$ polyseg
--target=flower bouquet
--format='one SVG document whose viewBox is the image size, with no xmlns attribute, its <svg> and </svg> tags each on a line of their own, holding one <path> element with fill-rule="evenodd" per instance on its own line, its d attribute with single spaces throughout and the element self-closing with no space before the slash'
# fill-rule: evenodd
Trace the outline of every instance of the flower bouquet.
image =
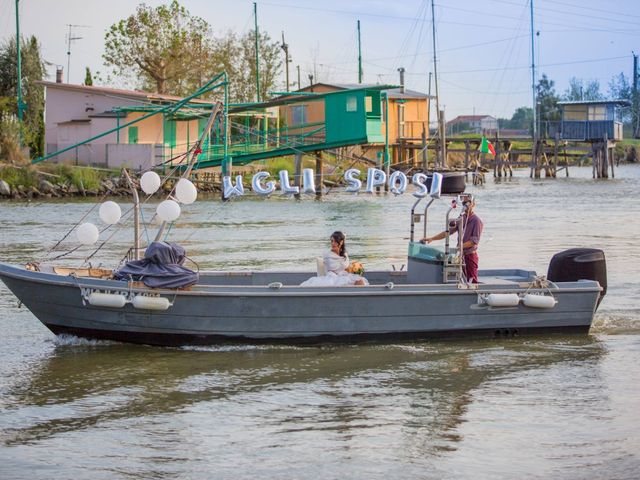
<svg viewBox="0 0 640 480">
<path fill-rule="evenodd" d="M 354 261 L 350 263 L 346 270 L 349 273 L 358 275 L 362 276 L 364 274 L 365 270 L 363 265 L 359 262 Z"/>
</svg>

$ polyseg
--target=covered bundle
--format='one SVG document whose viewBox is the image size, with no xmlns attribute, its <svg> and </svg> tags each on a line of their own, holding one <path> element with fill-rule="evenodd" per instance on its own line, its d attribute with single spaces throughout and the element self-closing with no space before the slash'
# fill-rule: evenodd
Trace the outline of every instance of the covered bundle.
<svg viewBox="0 0 640 480">
<path fill-rule="evenodd" d="M 114 277 L 118 280 L 128 280 L 141 281 L 147 286 L 153 288 L 183 288 L 197 283 L 199 278 L 198 273 L 182 266 L 186 258 L 186 253 L 184 248 L 178 244 L 166 242 L 152 242 L 145 251 L 144 259 L 127 262 L 124 267 L 114 273 Z"/>
</svg>

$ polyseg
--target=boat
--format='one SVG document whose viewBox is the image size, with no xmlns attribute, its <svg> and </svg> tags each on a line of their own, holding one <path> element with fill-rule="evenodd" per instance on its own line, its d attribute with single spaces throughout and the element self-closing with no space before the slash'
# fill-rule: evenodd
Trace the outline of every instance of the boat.
<svg viewBox="0 0 640 480">
<path fill-rule="evenodd" d="M 165 346 L 215 344 L 223 342 L 258 343 L 308 343 L 407 340 L 454 337 L 498 337 L 559 332 L 587 334 L 596 310 L 606 291 L 606 267 L 603 251 L 596 249 L 571 249 L 555 254 L 544 277 L 530 270 L 516 268 L 479 270 L 479 284 L 468 283 L 464 277 L 458 244 L 446 237 L 443 249 L 423 244 L 413 237 L 420 222 L 426 237 L 429 208 L 435 200 L 452 199 L 444 219 L 438 220 L 444 228 L 460 212 L 464 193 L 457 186 L 461 181 L 454 174 L 444 189 L 449 195 L 442 195 L 444 175 L 433 173 L 429 195 L 416 200 L 412 207 L 406 271 L 367 271 L 368 286 L 325 286 L 307 287 L 299 285 L 317 272 L 263 271 L 201 271 L 195 284 L 181 288 L 150 287 L 132 279 L 116 280 L 113 270 L 32 265 L 17 266 L 0 263 L 0 278 L 19 300 L 55 335 L 68 334 L 86 338 Z"/>
</svg>

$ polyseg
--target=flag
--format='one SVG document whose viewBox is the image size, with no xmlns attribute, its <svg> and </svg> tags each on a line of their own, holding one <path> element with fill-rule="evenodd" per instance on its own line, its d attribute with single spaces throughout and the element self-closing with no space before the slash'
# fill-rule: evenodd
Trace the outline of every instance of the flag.
<svg viewBox="0 0 640 480">
<path fill-rule="evenodd" d="M 480 151 L 483 153 L 491 153 L 494 157 L 496 154 L 495 149 L 490 141 L 488 141 L 483 135 L 482 140 L 480 147 Z"/>
</svg>

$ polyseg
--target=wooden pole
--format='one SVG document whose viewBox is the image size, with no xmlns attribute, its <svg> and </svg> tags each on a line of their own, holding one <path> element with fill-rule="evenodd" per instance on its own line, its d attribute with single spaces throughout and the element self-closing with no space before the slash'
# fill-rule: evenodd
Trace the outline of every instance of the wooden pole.
<svg viewBox="0 0 640 480">
<path fill-rule="evenodd" d="M 422 168 L 425 173 L 428 169 L 427 143 L 425 127 L 423 123 L 422 133 L 421 138 L 422 136 Z"/>
<path fill-rule="evenodd" d="M 469 166 L 470 160 L 470 145 L 469 140 L 465 140 L 465 158 L 464 162 L 465 170 L 465 175 L 466 175 L 465 179 L 468 179 L 467 175 L 468 175 Z"/>
<path fill-rule="evenodd" d="M 316 199 L 321 199 L 323 195 L 323 162 L 322 155 L 321 151 L 316 151 L 316 163 L 315 167 L 316 171 L 315 173 L 316 185 Z"/>
<path fill-rule="evenodd" d="M 301 181 L 302 161 L 302 154 L 296 152 L 294 162 L 294 186 L 301 187 Z M 300 193 L 294 195 L 295 199 L 300 199 Z"/>
</svg>

